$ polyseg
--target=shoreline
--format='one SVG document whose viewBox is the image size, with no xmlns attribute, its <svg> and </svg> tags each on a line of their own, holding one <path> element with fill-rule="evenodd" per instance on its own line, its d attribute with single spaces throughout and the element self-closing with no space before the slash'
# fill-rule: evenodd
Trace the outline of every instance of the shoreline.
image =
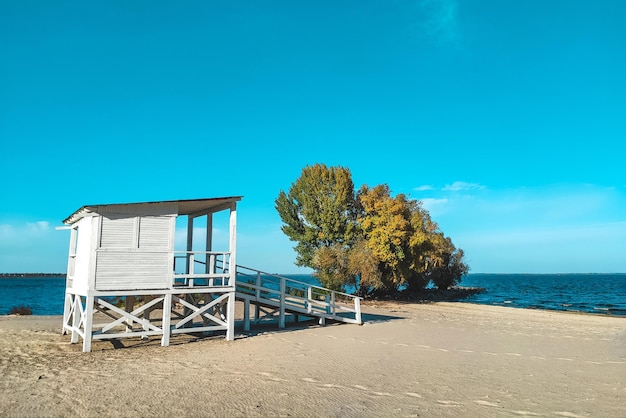
<svg viewBox="0 0 626 418">
<path fill-rule="evenodd" d="M 487 304 L 472 302 L 467 302 L 456 300 L 423 300 L 413 301 L 409 300 L 383 299 L 361 299 L 361 306 L 368 306 L 375 307 L 386 304 L 428 305 L 444 303 L 479 306 L 492 307 L 517 310 L 567 314 L 604 317 L 626 319 L 626 315 L 616 315 L 600 311 L 596 312 L 570 310 L 566 310 L 513 306 L 494 304 Z M 0 318 L 7 317 L 63 317 L 62 313 L 58 314 L 51 314 L 47 315 L 39 314 L 28 315 L 10 314 L 0 314 Z"/>
</svg>

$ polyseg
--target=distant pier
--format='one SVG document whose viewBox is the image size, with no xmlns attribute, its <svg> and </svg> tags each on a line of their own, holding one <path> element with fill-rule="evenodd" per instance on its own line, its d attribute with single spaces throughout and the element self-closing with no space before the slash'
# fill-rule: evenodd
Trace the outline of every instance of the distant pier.
<svg viewBox="0 0 626 418">
<path fill-rule="evenodd" d="M 50 278 L 57 278 L 66 277 L 66 273 L 0 273 L 0 279 L 5 278 L 43 278 L 41 277 Z"/>
</svg>

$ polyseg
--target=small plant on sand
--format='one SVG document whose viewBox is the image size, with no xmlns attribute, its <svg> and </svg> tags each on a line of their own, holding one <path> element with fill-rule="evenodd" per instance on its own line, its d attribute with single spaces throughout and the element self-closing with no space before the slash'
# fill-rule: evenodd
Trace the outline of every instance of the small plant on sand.
<svg viewBox="0 0 626 418">
<path fill-rule="evenodd" d="M 21 305 L 19 306 L 13 307 L 9 313 L 11 315 L 32 315 L 32 309 L 27 306 Z"/>
</svg>

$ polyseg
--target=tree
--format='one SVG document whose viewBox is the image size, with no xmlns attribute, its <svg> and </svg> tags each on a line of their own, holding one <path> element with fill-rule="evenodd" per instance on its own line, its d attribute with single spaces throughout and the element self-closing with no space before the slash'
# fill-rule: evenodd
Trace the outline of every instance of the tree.
<svg viewBox="0 0 626 418">
<path fill-rule="evenodd" d="M 358 192 L 357 199 L 359 210 L 359 221 L 367 247 L 371 250 L 372 254 L 379 262 L 382 282 L 379 287 L 390 289 L 398 287 L 406 283 L 409 273 L 410 254 L 409 241 L 412 231 L 410 221 L 410 213 L 404 195 L 399 195 L 394 198 L 390 197 L 390 191 L 388 185 L 380 185 L 369 189 L 365 184 Z"/>
<path fill-rule="evenodd" d="M 429 280 L 439 289 L 447 289 L 458 284 L 463 276 L 469 272 L 469 266 L 463 261 L 464 253 L 462 249 L 457 249 L 454 245 L 449 237 L 444 237 L 442 233 L 438 242 L 442 243 L 434 248 L 430 260 L 430 265 L 427 271 Z"/>
<path fill-rule="evenodd" d="M 281 190 L 275 204 L 283 223 L 282 230 L 293 241 L 297 243 L 294 248 L 297 254 L 296 265 L 314 268 L 322 285 L 336 290 L 350 286 L 356 287 L 358 294 L 365 295 L 373 291 L 387 293 L 405 288 L 421 290 L 431 282 L 440 289 L 456 285 L 469 268 L 463 261 L 463 251 L 455 248 L 450 238 L 446 237 L 419 201 L 407 198 L 403 193 L 392 197 L 390 188 L 385 184 L 370 188 L 364 184 L 355 195 L 350 172 L 347 168 L 317 164 L 303 168 L 301 175 L 286 193 Z"/>
<path fill-rule="evenodd" d="M 380 261 L 381 283 L 383 288 L 396 290 L 405 286 L 413 290 L 423 290 L 431 281 L 439 288 L 447 288 L 458 283 L 463 275 L 468 273 L 469 268 L 463 261 L 463 251 L 456 249 L 450 238 L 444 236 L 437 224 L 433 222 L 427 210 L 422 207 L 421 202 L 407 198 L 403 193 L 392 197 L 388 185 L 380 185 L 373 188 L 362 186 L 357 195 L 357 203 L 360 210 L 358 220 L 362 229 L 364 239 L 374 256 Z"/>
<path fill-rule="evenodd" d="M 304 168 L 299 178 L 293 183 L 287 194 L 281 190 L 275 202 L 275 206 L 283 222 L 282 231 L 293 241 L 298 242 L 294 248 L 297 254 L 296 265 L 314 268 L 313 259 L 315 252 L 321 248 L 326 248 L 336 246 L 340 248 L 349 248 L 357 236 L 354 187 L 350 172 L 347 168 L 339 167 L 328 167 L 323 164 L 316 164 Z"/>
<path fill-rule="evenodd" d="M 312 266 L 316 271 L 316 275 L 322 284 L 330 289 L 339 290 L 348 286 L 354 287 L 358 295 L 364 296 L 377 289 L 384 287 L 381 278 L 380 263 L 363 239 L 358 239 L 349 247 L 337 244 L 327 247 L 321 247 L 313 255 Z"/>
</svg>

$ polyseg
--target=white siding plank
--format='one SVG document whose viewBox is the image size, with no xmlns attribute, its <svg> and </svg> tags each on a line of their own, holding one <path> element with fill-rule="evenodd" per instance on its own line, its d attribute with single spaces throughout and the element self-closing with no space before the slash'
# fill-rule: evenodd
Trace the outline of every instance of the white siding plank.
<svg viewBox="0 0 626 418">
<path fill-rule="evenodd" d="M 114 249 L 125 248 L 136 248 L 136 241 L 135 237 L 136 225 L 136 218 L 123 215 L 111 215 L 102 216 L 101 234 L 100 239 L 100 248 L 110 248 Z"/>
<path fill-rule="evenodd" d="M 96 290 L 119 290 L 142 289 L 164 289 L 169 287 L 169 252 L 117 251 L 99 251 L 97 257 Z"/>
<path fill-rule="evenodd" d="M 171 218 L 166 216 L 150 217 L 144 217 L 146 216 L 140 218 L 139 229 L 139 248 L 148 249 L 153 249 L 168 250 L 170 246 L 170 232 Z"/>
</svg>

